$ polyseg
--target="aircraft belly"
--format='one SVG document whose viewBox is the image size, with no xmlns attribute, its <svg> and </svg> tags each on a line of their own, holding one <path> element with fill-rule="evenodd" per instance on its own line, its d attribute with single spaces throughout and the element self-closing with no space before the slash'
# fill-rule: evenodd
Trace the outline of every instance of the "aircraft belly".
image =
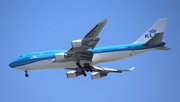
<svg viewBox="0 0 180 102">
<path fill-rule="evenodd" d="M 146 52 L 150 50 L 153 50 L 151 49 L 147 49 L 145 50 L 136 50 L 122 51 L 111 52 L 103 53 L 94 54 L 93 59 L 93 64 L 98 64 L 99 63 L 112 61 L 119 60 L 129 57 L 136 55 L 141 53 Z"/>
</svg>

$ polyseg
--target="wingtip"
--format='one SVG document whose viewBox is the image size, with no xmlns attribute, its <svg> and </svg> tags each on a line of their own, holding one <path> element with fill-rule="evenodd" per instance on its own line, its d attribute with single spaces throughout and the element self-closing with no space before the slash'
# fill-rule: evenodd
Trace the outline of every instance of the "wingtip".
<svg viewBox="0 0 180 102">
<path fill-rule="evenodd" d="M 167 18 L 162 18 L 160 19 L 159 20 L 167 21 L 169 19 Z"/>
<path fill-rule="evenodd" d="M 110 16 L 108 17 L 106 17 L 105 20 L 109 20 Z"/>
<path fill-rule="evenodd" d="M 128 70 L 133 71 L 135 67 L 132 67 Z"/>
<path fill-rule="evenodd" d="M 106 17 L 103 21 L 103 22 L 107 22 L 108 21 L 110 17 Z"/>
</svg>

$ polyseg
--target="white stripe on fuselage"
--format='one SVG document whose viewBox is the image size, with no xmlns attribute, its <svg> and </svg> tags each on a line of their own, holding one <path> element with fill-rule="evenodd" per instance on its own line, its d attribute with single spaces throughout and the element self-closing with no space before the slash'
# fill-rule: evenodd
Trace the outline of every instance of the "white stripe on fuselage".
<svg viewBox="0 0 180 102">
<path fill-rule="evenodd" d="M 119 51 L 110 52 L 102 53 L 98 53 L 94 54 L 92 61 L 92 65 L 101 63 L 106 62 L 114 61 L 119 60 L 130 57 L 134 55 L 136 55 L 150 50 L 154 49 L 153 47 L 152 49 L 136 50 Z M 57 63 L 53 63 L 53 59 L 48 59 L 46 60 L 38 61 L 30 64 L 19 66 L 14 68 L 17 68 L 15 69 L 26 70 L 37 70 L 41 69 L 56 68 L 74 68 L 78 67 L 76 65 L 76 61 L 64 62 Z"/>
</svg>

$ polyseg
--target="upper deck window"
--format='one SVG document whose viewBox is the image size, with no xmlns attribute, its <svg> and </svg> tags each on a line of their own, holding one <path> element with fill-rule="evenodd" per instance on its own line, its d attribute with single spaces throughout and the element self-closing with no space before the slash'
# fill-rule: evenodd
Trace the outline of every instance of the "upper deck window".
<svg viewBox="0 0 180 102">
<path fill-rule="evenodd" d="M 18 56 L 21 57 L 23 57 L 23 55 Z"/>
</svg>

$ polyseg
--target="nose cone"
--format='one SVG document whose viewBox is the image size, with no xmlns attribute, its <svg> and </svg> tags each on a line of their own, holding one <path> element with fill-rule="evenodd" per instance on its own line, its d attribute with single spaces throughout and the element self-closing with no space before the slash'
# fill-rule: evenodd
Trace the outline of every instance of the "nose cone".
<svg viewBox="0 0 180 102">
<path fill-rule="evenodd" d="M 9 67 L 14 68 L 14 62 L 11 62 L 9 65 Z"/>
</svg>

